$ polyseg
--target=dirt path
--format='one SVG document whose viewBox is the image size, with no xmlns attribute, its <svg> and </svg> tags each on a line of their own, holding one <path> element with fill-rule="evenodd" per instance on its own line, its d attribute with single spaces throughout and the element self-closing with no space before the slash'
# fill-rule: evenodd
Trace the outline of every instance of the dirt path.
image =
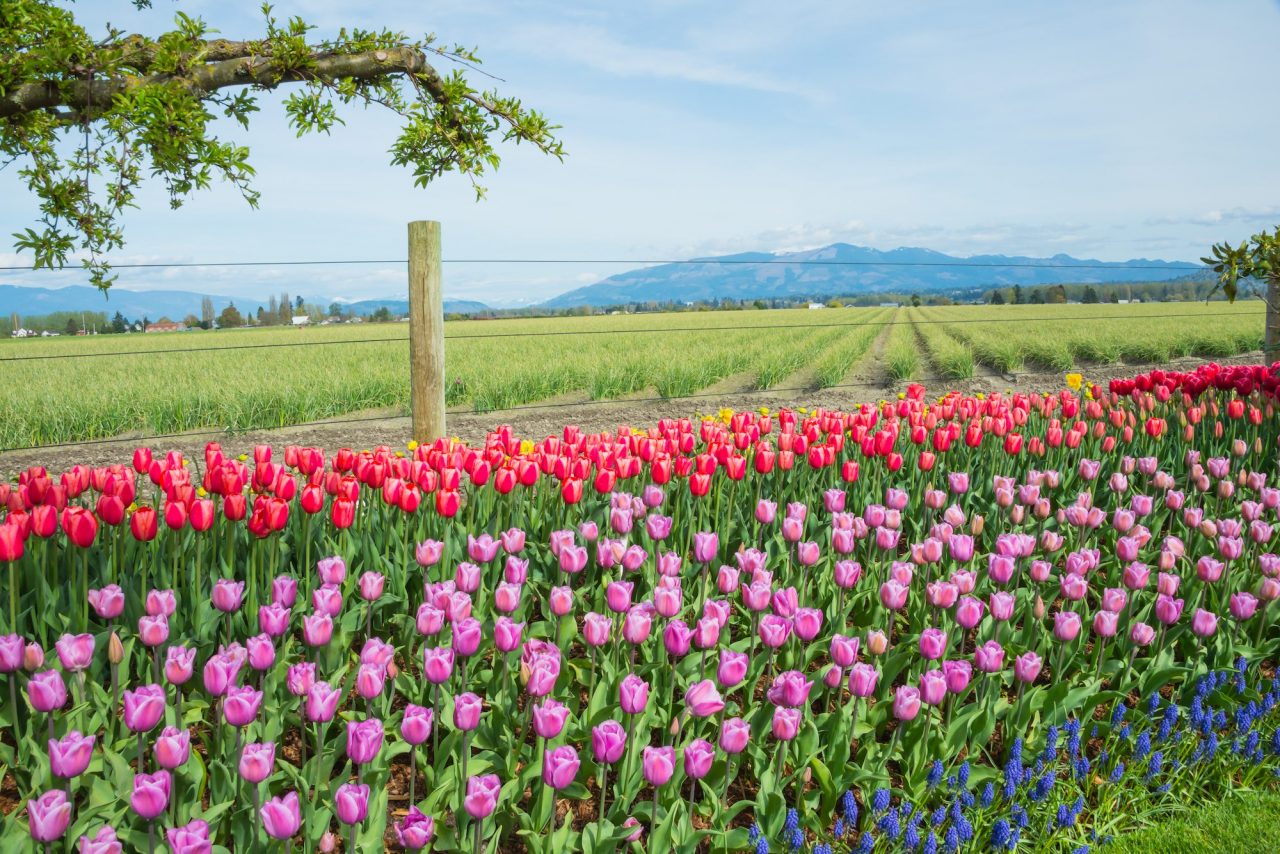
<svg viewBox="0 0 1280 854">
<path fill-rule="evenodd" d="M 740 409 L 795 407 L 847 409 L 861 403 L 885 398 L 905 389 L 910 380 L 888 383 L 879 362 L 890 326 L 873 347 L 875 369 L 862 383 L 813 391 L 741 391 L 740 377 L 726 378 L 713 389 L 689 397 L 666 399 L 647 397 L 604 403 L 581 400 L 566 400 L 491 413 L 452 412 L 448 419 L 450 433 L 469 442 L 480 442 L 496 425 L 511 424 L 519 435 L 535 439 L 560 433 L 565 424 L 575 424 L 588 431 L 616 430 L 619 425 L 647 426 L 662 418 L 692 417 L 696 413 L 713 413 L 725 406 Z M 156 450 L 178 449 L 190 456 L 200 456 L 207 441 L 220 441 L 227 451 L 241 454 L 262 443 L 314 445 L 331 451 L 339 447 L 366 448 L 381 444 L 402 448 L 410 437 L 410 419 L 383 411 L 367 411 L 304 426 L 259 431 L 190 433 L 149 443 Z M 0 454 L 0 478 L 7 478 L 32 465 L 44 465 L 55 473 L 76 464 L 93 466 L 129 462 L 137 437 Z M 931 385 L 931 391 L 955 390 L 967 393 L 999 391 L 1052 391 L 1062 388 L 1063 373 L 1025 371 L 1008 375 L 995 374 Z M 1144 364 L 1115 364 L 1080 368 L 1087 380 L 1101 383 L 1158 367 Z M 1159 366 L 1171 370 L 1187 370 L 1211 360 L 1185 357 Z M 1259 351 L 1227 359 L 1212 360 L 1224 364 L 1256 364 L 1262 359 Z"/>
</svg>

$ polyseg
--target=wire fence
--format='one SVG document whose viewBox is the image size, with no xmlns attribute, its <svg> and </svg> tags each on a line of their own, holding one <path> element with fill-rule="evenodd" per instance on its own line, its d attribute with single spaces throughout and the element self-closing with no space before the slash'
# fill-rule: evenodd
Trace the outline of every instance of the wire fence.
<svg viewBox="0 0 1280 854">
<path fill-rule="evenodd" d="M 1059 273 L 1070 270 L 1155 271 L 1166 273 L 1201 272 L 1208 268 L 1194 264 L 1158 264 L 1054 263 L 1011 261 L 934 261 L 912 260 L 795 259 L 775 258 L 620 259 L 608 258 L 444 258 L 445 264 L 542 265 L 628 265 L 639 268 L 663 265 L 710 266 L 778 266 L 793 267 L 1034 269 Z M 1085 316 L 1048 315 L 978 318 L 915 317 L 908 319 L 863 320 L 830 322 L 687 325 L 597 329 L 558 329 L 446 334 L 445 341 L 569 336 L 634 335 L 697 333 L 729 329 L 738 332 L 781 330 L 800 332 L 817 329 L 910 326 L 1027 323 L 1049 321 L 1057 323 L 1087 323 L 1203 317 L 1203 312 L 1131 312 Z M 341 347 L 409 342 L 406 334 L 343 339 L 282 341 L 201 347 L 134 349 L 38 354 L 0 357 L 2 363 L 199 354 L 306 347 Z M 794 386 L 709 392 L 674 396 L 629 397 L 566 402 L 529 403 L 489 411 L 512 412 L 663 403 L 715 398 L 728 399 L 855 389 L 887 389 L 891 383 L 883 381 L 841 383 L 824 386 Z M 327 419 L 285 425 L 237 428 L 227 427 L 129 437 L 117 437 L 3 448 L 2 453 L 126 443 L 142 444 L 159 440 L 242 434 L 264 430 L 364 424 L 409 416 L 405 415 L 378 415 L 366 417 Z M 321 259 L 270 261 L 231 261 L 147 262 L 111 264 L 117 269 L 218 268 L 386 265 L 407 265 L 407 259 Z M 1051 287 L 1058 282 L 999 282 L 988 287 Z M 956 377 L 916 375 L 902 381 L 951 382 Z M 1065 284 L 1104 286 L 1126 284 L 1122 282 L 1061 282 Z M 484 410 L 449 410 L 448 415 L 479 413 Z M 31 270 L 24 266 L 0 266 L 0 271 Z M 868 312 L 886 306 L 867 306 Z"/>
<path fill-rule="evenodd" d="M 1175 263 L 1157 264 L 1075 263 L 1071 264 L 981 261 L 933 261 L 769 258 L 761 259 L 726 258 L 676 259 L 492 258 L 453 258 L 440 261 L 447 264 L 592 265 L 631 265 L 639 267 L 666 265 L 768 265 L 842 267 L 923 267 L 1039 269 L 1056 270 L 1079 269 L 1125 271 L 1202 271 L 1208 269 L 1204 265 Z M 166 262 L 111 263 L 111 269 L 213 268 L 372 265 L 393 265 L 408 264 L 408 259 L 336 259 L 268 261 Z M 31 265 L 0 266 L 4 272 L 33 271 Z M 49 272 L 57 272 L 64 268 L 33 268 Z"/>
<path fill-rule="evenodd" d="M 1051 316 L 1000 318 L 956 318 L 788 324 L 739 324 L 720 326 L 657 327 L 634 329 L 605 329 L 557 330 L 445 335 L 445 341 L 540 337 L 646 334 L 661 334 L 726 330 L 741 332 L 782 329 L 800 331 L 811 329 L 940 325 L 996 324 L 1013 323 L 1047 322 L 1063 323 L 1126 320 L 1194 318 L 1204 317 L 1203 312 L 1176 313 L 1098 315 L 1077 317 Z M 0 362 L 14 362 L 130 356 L 146 356 L 302 347 L 343 346 L 408 342 L 409 336 L 385 336 L 371 338 L 284 342 L 185 348 L 158 348 L 137 350 L 103 351 L 0 357 Z M 1249 311 L 1221 312 L 1218 317 L 1225 315 L 1249 316 Z"/>
</svg>

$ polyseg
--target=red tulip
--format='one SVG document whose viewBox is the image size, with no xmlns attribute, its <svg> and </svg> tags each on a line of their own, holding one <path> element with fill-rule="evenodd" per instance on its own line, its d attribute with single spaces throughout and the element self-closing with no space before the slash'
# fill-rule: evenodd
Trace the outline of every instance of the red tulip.
<svg viewBox="0 0 1280 854">
<path fill-rule="evenodd" d="M 77 546 L 83 548 L 88 548 L 95 540 L 98 528 L 98 521 L 91 511 L 85 508 L 77 506 L 68 506 L 62 513 L 61 521 L 62 527 L 69 540 Z"/>
</svg>

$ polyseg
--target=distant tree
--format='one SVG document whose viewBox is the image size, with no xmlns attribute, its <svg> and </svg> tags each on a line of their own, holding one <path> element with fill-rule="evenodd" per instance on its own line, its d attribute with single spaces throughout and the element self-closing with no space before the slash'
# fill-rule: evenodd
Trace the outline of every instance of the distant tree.
<svg viewBox="0 0 1280 854">
<path fill-rule="evenodd" d="M 256 314 L 256 320 L 259 325 L 268 325 L 266 320 L 267 316 L 274 317 L 274 313 L 268 315 L 262 306 L 258 306 Z M 274 302 L 274 298 L 272 298 L 272 302 Z"/>
<path fill-rule="evenodd" d="M 1023 287 L 1019 284 L 1014 284 L 1012 291 L 1012 304 L 1021 304 L 1024 302 L 1023 297 Z"/>
<path fill-rule="evenodd" d="M 74 318 L 68 318 L 64 330 L 65 334 L 70 335 L 75 335 L 78 331 L 78 326 Z"/>
<path fill-rule="evenodd" d="M 1027 300 L 1028 304 L 1041 305 L 1045 303 L 1045 299 L 1044 290 L 1037 288 L 1031 290 L 1029 299 Z"/>
<path fill-rule="evenodd" d="M 200 324 L 203 328 L 207 329 L 211 328 L 215 319 L 215 308 L 212 298 L 206 296 L 202 298 L 201 307 Z"/>
<path fill-rule="evenodd" d="M 121 334 L 126 332 L 129 326 L 127 319 L 123 316 L 121 312 L 117 311 L 111 321 L 111 330 L 115 333 Z"/>
<path fill-rule="evenodd" d="M 1046 302 L 1053 304 L 1063 304 L 1067 303 L 1067 295 L 1065 287 L 1061 284 L 1058 284 L 1049 288 L 1045 297 Z"/>
<path fill-rule="evenodd" d="M 295 314 L 302 313 L 304 305 L 304 298 L 300 295 L 296 297 L 295 304 Z"/>
<path fill-rule="evenodd" d="M 218 318 L 218 326 L 222 328 L 238 328 L 244 325 L 244 319 L 232 301 L 228 306 L 223 309 Z"/>
<path fill-rule="evenodd" d="M 1253 281 L 1262 287 L 1253 289 L 1266 306 L 1264 328 L 1264 353 L 1268 362 L 1280 355 L 1280 225 L 1272 233 L 1263 231 L 1234 247 L 1226 243 L 1217 244 L 1212 247 L 1212 256 L 1200 259 L 1218 274 L 1218 280 L 1210 296 L 1220 289 L 1231 303 L 1235 301 L 1239 280 Z"/>
<path fill-rule="evenodd" d="M 1107 301 L 1112 304 L 1119 304 L 1119 296 L 1117 291 L 1111 290 L 1108 295 Z"/>
<path fill-rule="evenodd" d="M 328 315 L 331 317 L 340 317 L 342 314 L 342 305 L 337 302 L 332 302 L 328 308 Z"/>
<path fill-rule="evenodd" d="M 921 304 L 921 300 L 918 294 L 912 293 L 910 300 L 912 307 L 919 307 Z"/>
<path fill-rule="evenodd" d="M 991 291 L 989 297 L 989 303 L 992 305 L 1002 305 L 1006 304 L 1006 300 L 1004 296 L 1003 289 L 996 288 Z"/>
<path fill-rule="evenodd" d="M 1101 302 L 1097 290 L 1091 285 L 1085 287 L 1082 296 L 1082 302 L 1086 304 L 1095 304 Z"/>
<path fill-rule="evenodd" d="M 755 309 L 762 310 L 766 310 L 769 306 L 764 300 L 758 299 L 754 301 L 753 306 Z"/>
<path fill-rule="evenodd" d="M 292 314 L 292 303 L 287 293 L 282 293 L 277 313 L 278 322 L 282 325 L 290 325 Z"/>
<path fill-rule="evenodd" d="M 260 306 L 258 313 L 258 320 L 263 325 L 274 325 L 277 321 L 279 313 L 279 307 L 277 299 L 275 295 L 271 295 L 265 313 Z"/>
<path fill-rule="evenodd" d="M 384 306 L 380 306 L 374 311 L 370 317 L 371 322 L 382 323 L 389 322 L 393 319 L 391 313 L 388 307 Z"/>
</svg>

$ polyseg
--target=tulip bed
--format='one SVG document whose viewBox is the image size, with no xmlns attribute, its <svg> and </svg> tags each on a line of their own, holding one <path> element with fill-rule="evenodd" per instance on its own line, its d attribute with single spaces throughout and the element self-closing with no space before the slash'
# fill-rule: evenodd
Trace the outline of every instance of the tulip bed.
<svg viewBox="0 0 1280 854">
<path fill-rule="evenodd" d="M 130 465 L 27 472 L 0 487 L 0 571 L 3 822 L 2 850 L 257 850 L 662 851 L 1078 849 L 1200 799 L 1273 784 L 1280 760 L 1277 608 L 1277 367 L 1209 367 L 1185 374 L 1161 372 L 1057 394 L 929 397 L 916 385 L 898 399 L 836 412 L 741 413 L 589 436 L 573 428 L 534 444 L 497 429 L 480 448 L 445 440 L 399 452 L 260 447 L 237 459 L 211 443 L 200 461 L 138 449 Z"/>
</svg>

